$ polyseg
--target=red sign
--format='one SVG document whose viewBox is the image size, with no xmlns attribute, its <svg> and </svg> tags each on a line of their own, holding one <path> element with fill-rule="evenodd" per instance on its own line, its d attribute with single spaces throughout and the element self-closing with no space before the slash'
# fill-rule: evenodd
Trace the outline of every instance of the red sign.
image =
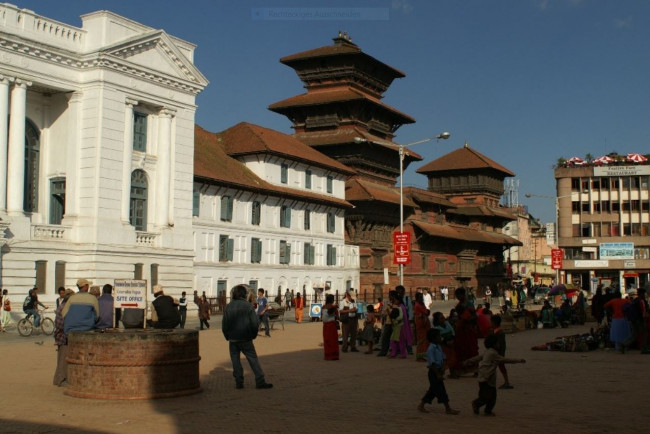
<svg viewBox="0 0 650 434">
<path fill-rule="evenodd" d="M 563 267 L 563 250 L 561 249 L 552 249 L 551 254 L 551 263 L 552 269 L 557 270 L 562 269 Z"/>
<path fill-rule="evenodd" d="M 410 246 L 411 236 L 410 232 L 394 232 L 393 236 L 394 264 L 409 264 L 411 259 L 410 250 Z"/>
</svg>

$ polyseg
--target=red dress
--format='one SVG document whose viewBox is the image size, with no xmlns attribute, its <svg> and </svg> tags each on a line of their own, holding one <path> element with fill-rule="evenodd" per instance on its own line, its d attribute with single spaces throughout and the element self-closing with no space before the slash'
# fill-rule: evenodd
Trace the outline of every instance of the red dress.
<svg viewBox="0 0 650 434">
<path fill-rule="evenodd" d="M 455 335 L 454 346 L 456 357 L 456 361 L 454 369 L 460 371 L 464 371 L 463 362 L 478 355 L 478 341 L 477 318 L 475 309 L 470 306 L 463 306 L 459 304 L 456 308 L 458 310 L 459 306 L 464 309 L 460 315 L 456 325 L 456 331 Z"/>
</svg>

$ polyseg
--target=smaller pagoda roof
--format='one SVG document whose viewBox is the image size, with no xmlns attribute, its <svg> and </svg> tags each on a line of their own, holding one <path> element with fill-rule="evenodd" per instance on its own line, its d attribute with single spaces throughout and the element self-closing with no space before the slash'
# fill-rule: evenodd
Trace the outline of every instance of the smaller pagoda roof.
<svg viewBox="0 0 650 434">
<path fill-rule="evenodd" d="M 499 172 L 507 176 L 515 176 L 513 172 L 477 151 L 471 148 L 466 142 L 464 146 L 441 157 L 419 168 L 416 173 L 429 174 L 436 172 L 445 172 L 462 170 L 491 169 Z"/>
<path fill-rule="evenodd" d="M 355 173 L 352 169 L 314 149 L 292 136 L 267 128 L 245 122 L 241 122 L 217 135 L 223 144 L 225 151 L 231 156 L 236 157 L 251 154 L 268 153 L 282 156 L 286 158 L 303 162 L 310 165 L 319 166 L 340 173 L 351 175 Z"/>
<path fill-rule="evenodd" d="M 272 104 L 267 109 L 280 113 L 284 112 L 288 108 L 304 106 L 326 105 L 340 102 L 355 101 L 364 101 L 390 113 L 397 118 L 403 124 L 410 123 L 414 123 L 415 119 L 404 113 L 371 97 L 365 93 L 350 87 L 313 91 L 288 98 Z"/>
<path fill-rule="evenodd" d="M 456 208 L 457 205 L 449 201 L 444 195 L 419 188 L 415 187 L 404 187 L 404 194 L 412 198 L 415 202 L 423 203 L 441 205 L 448 208 Z"/>
<path fill-rule="evenodd" d="M 516 239 L 503 234 L 479 230 L 460 225 L 442 224 L 438 224 L 413 220 L 409 220 L 409 222 L 423 231 L 428 235 L 434 237 L 455 239 L 463 241 L 494 244 L 506 246 L 519 246 L 523 245 L 520 241 Z"/>
<path fill-rule="evenodd" d="M 490 207 L 483 205 L 457 205 L 457 208 L 453 210 L 450 210 L 450 213 L 460 215 L 471 216 L 475 216 L 494 217 L 509 220 L 516 220 L 517 218 L 514 214 L 506 209 L 502 209 L 498 208 Z"/>
<path fill-rule="evenodd" d="M 346 181 L 346 200 L 351 202 L 366 201 L 376 201 L 400 205 L 400 195 L 398 190 L 394 187 L 374 183 L 356 177 Z M 417 205 L 409 198 L 404 195 L 403 200 L 404 206 L 413 208 Z"/>
<path fill-rule="evenodd" d="M 402 78 L 406 75 L 401 71 L 380 61 L 373 57 L 363 52 L 360 47 L 352 42 L 350 38 L 340 34 L 337 38 L 333 38 L 334 44 L 304 51 L 283 57 L 280 60 L 281 63 L 291 66 L 309 59 L 324 57 L 330 57 L 350 55 L 357 56 L 361 59 L 378 66 L 387 71 L 395 78 Z"/>
</svg>

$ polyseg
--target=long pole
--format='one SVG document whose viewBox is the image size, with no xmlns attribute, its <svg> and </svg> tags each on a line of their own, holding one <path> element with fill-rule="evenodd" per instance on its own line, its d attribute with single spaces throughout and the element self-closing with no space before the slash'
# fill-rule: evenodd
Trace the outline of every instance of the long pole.
<svg viewBox="0 0 650 434">
<path fill-rule="evenodd" d="M 399 158 L 400 180 L 400 233 L 403 233 L 403 219 L 404 221 L 403 212 L 403 168 L 404 146 L 400 144 L 399 149 Z M 401 262 L 399 265 L 399 282 L 403 287 L 404 281 L 404 267 Z"/>
<path fill-rule="evenodd" d="M 554 236 L 555 240 L 555 248 L 559 250 L 559 197 L 555 197 L 555 232 Z M 556 269 L 556 279 L 555 283 L 556 285 L 560 284 L 559 278 L 560 268 Z"/>
</svg>

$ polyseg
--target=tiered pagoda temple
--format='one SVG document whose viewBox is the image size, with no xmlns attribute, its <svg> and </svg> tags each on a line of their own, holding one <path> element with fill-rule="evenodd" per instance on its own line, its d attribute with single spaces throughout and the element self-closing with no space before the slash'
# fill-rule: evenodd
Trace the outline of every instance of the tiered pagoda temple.
<svg viewBox="0 0 650 434">
<path fill-rule="evenodd" d="M 296 138 L 353 169 L 356 173 L 346 183 L 346 200 L 355 206 L 346 213 L 346 242 L 360 246 L 361 290 L 379 296 L 399 282 L 398 267 L 393 265 L 392 234 L 399 226 L 399 190 L 395 186 L 399 173 L 399 149 L 393 138 L 399 126 L 416 122 L 412 117 L 382 102 L 383 95 L 395 79 L 405 77 L 404 73 L 366 54 L 344 33 L 334 39 L 334 44 L 283 57 L 280 61 L 295 70 L 305 86 L 307 92 L 272 104 L 268 109 L 284 115 L 292 121 Z M 404 282 L 407 289 L 471 286 L 494 284 L 503 278 L 503 246 L 517 241 L 489 231 L 487 227 L 494 228 L 502 221 L 492 215 L 464 214 L 451 191 L 430 191 L 409 187 L 404 190 L 405 231 L 413 232 L 412 261 L 405 268 Z M 404 167 L 423 158 L 409 150 L 405 150 Z M 384 267 L 389 269 L 389 285 L 384 285 Z M 479 279 L 477 275 L 482 266 L 486 279 Z M 437 179 L 435 168 L 427 176 Z M 455 223 L 453 227 L 446 221 L 452 216 Z M 463 167 L 463 176 L 468 175 Z"/>
</svg>

